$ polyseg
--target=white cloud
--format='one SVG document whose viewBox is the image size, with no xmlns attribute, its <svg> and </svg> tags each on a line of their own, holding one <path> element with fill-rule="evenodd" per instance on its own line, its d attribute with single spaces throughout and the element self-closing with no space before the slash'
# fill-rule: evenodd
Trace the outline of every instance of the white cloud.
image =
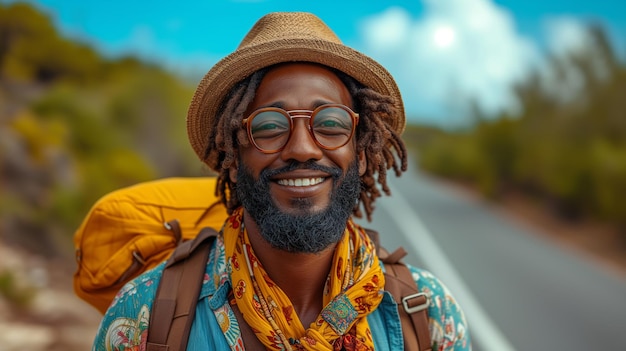
<svg viewBox="0 0 626 351">
<path fill-rule="evenodd" d="M 543 70 L 542 75 L 542 88 L 553 97 L 562 102 L 584 101 L 585 78 L 579 68 L 577 63 L 571 60 L 571 55 L 581 54 L 589 50 L 594 50 L 594 42 L 585 24 L 575 18 L 562 16 L 545 19 L 545 29 L 549 53 L 553 58 L 558 60 L 558 70 Z M 593 56 L 593 73 L 598 79 L 608 78 L 609 73 L 605 64 L 599 56 Z M 543 68 L 549 68 L 548 64 Z"/>
<path fill-rule="evenodd" d="M 366 52 L 390 70 L 400 86 L 409 117 L 436 118 L 443 124 L 459 122 L 470 98 L 475 99 L 483 110 L 492 113 L 505 109 L 515 109 L 515 101 L 509 87 L 515 82 L 523 78 L 528 69 L 538 62 L 538 50 L 533 43 L 516 32 L 514 21 L 509 12 L 487 0 L 424 0 L 424 12 L 421 18 L 412 19 L 406 11 L 400 8 L 391 8 L 376 16 L 366 19 L 362 24 L 362 34 Z"/>
<path fill-rule="evenodd" d="M 411 19 L 408 13 L 402 8 L 394 7 L 389 9 L 374 19 L 369 21 L 368 25 L 364 26 L 365 37 L 369 42 L 369 44 L 381 51 L 396 50 L 400 48 L 407 41 L 411 24 Z"/>
<path fill-rule="evenodd" d="M 586 27 L 581 22 L 574 18 L 570 17 L 553 17 L 555 18 L 550 18 L 545 21 L 545 27 L 547 36 L 547 40 L 550 52 L 556 55 L 561 55 L 576 51 L 582 50 L 589 45 L 591 39 L 588 34 Z"/>
</svg>

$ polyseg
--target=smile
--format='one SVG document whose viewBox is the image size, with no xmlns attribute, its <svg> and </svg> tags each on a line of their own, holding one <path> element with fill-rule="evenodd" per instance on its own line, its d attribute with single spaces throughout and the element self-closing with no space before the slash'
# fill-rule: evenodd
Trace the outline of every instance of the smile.
<svg viewBox="0 0 626 351">
<path fill-rule="evenodd" d="M 276 182 L 280 185 L 289 186 L 291 186 L 300 187 L 316 185 L 321 183 L 325 180 L 324 179 L 323 177 L 318 177 L 316 178 L 307 178 L 285 179 L 281 179 Z"/>
</svg>

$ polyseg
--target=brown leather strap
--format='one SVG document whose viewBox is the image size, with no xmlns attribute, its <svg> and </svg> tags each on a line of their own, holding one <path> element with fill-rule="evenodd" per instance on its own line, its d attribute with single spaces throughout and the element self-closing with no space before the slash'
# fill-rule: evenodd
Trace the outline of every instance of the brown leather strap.
<svg viewBox="0 0 626 351">
<path fill-rule="evenodd" d="M 218 232 L 208 227 L 201 230 L 196 238 L 182 243 L 177 247 L 167 262 L 160 281 L 150 319 L 147 344 L 147 351 L 182 351 L 186 349 L 190 331 L 194 318 L 197 301 L 202 283 L 211 245 Z"/>
<path fill-rule="evenodd" d="M 174 234 L 176 241 L 177 245 L 178 244 L 182 241 L 182 232 L 179 221 L 175 219 L 164 223 L 165 228 L 169 230 Z"/>
<path fill-rule="evenodd" d="M 236 317 L 245 347 L 245 351 L 262 351 L 266 350 L 265 346 L 261 342 L 248 324 L 245 320 L 241 312 L 236 303 L 233 303 L 231 307 Z"/>
<path fill-rule="evenodd" d="M 404 350 L 427 351 L 431 351 L 432 346 L 429 329 L 428 310 L 429 301 L 428 296 L 424 293 L 420 293 L 417 285 L 409 269 L 401 260 L 408 253 L 401 247 L 390 253 L 380 245 L 379 236 L 378 232 L 372 229 L 363 228 L 374 243 L 376 247 L 378 256 L 385 266 L 385 289 L 391 293 L 398 306 L 398 310 L 401 321 L 404 341 Z"/>
<path fill-rule="evenodd" d="M 392 253 L 381 258 L 385 266 L 385 290 L 389 291 L 398 305 L 398 310 L 402 326 L 404 341 L 404 350 L 419 351 L 431 351 L 432 349 L 429 329 L 428 312 L 428 296 L 424 293 L 420 293 L 415 281 L 410 271 L 406 265 L 400 262 L 400 259 L 406 255 L 406 251 L 402 247 Z"/>
<path fill-rule="evenodd" d="M 157 292 L 149 324 L 147 351 L 185 351 L 190 331 L 195 314 L 195 310 L 210 249 L 210 245 L 217 234 L 212 228 L 204 228 L 194 240 L 184 242 L 178 246 L 166 264 Z M 428 297 L 424 294 L 420 294 L 408 268 L 399 260 L 407 254 L 402 247 L 390 254 L 377 244 L 379 255 L 385 266 L 386 290 L 390 292 L 398 305 L 405 345 L 404 350 L 431 351 L 430 334 L 428 328 Z M 247 350 L 264 350 L 264 347 L 246 322 L 236 304 L 232 307 L 237 318 Z M 369 235 L 377 242 L 378 232 L 367 230 Z M 176 233 L 178 222 L 171 226 Z"/>
</svg>

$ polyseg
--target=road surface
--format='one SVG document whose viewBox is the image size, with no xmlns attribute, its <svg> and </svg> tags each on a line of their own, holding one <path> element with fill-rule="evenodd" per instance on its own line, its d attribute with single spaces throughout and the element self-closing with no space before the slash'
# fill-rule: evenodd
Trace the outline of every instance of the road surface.
<svg viewBox="0 0 626 351">
<path fill-rule="evenodd" d="M 411 170 L 400 178 L 391 177 L 393 196 L 379 199 L 372 223 L 359 222 L 380 231 L 383 246 L 391 250 L 401 244 L 411 253 L 405 261 L 428 269 L 441 278 L 464 307 L 474 339 L 474 349 L 483 351 L 528 350 L 626 350 L 626 343 L 623 339 L 626 332 L 626 277 L 595 262 L 589 258 L 568 250 L 493 211 L 484 203 L 461 196 L 423 175 Z"/>
</svg>

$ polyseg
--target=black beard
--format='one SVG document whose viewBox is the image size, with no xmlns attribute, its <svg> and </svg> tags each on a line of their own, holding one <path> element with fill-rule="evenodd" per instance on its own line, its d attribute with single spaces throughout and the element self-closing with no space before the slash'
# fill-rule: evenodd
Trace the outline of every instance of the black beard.
<svg viewBox="0 0 626 351">
<path fill-rule="evenodd" d="M 311 162 L 304 163 L 294 162 L 285 167 L 275 170 L 264 169 L 256 182 L 250 171 L 240 160 L 235 191 L 244 208 L 256 223 L 263 238 L 274 248 L 294 253 L 317 253 L 338 242 L 342 237 L 348 220 L 356 204 L 361 186 L 357 160 L 351 165 L 343 177 L 341 169 L 337 168 L 321 166 Z M 298 209 L 297 214 L 287 213 L 279 209 L 269 195 L 270 179 L 278 174 L 301 168 L 320 170 L 326 172 L 332 176 L 333 186 L 329 204 L 326 209 L 316 212 L 310 211 L 310 199 L 296 199 L 293 203 Z"/>
</svg>

